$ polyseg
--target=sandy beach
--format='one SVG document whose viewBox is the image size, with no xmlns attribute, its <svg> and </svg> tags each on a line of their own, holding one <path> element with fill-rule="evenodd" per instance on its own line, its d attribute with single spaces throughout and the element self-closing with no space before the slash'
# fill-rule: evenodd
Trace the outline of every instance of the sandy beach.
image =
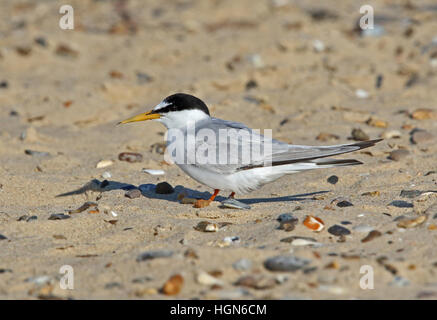
<svg viewBox="0 0 437 320">
<path fill-rule="evenodd" d="M 61 1 L 2 1 L 0 5 L 0 299 L 437 299 L 437 8 L 433 1 L 325 1 L 321 3 L 302 1 L 199 0 L 169 1 L 68 1 L 74 9 L 74 30 L 64 30 L 59 27 Z M 165 97 L 176 92 L 186 92 L 203 99 L 214 117 L 242 122 L 254 129 L 272 129 L 274 139 L 301 145 L 323 145 L 351 143 L 355 140 L 384 138 L 377 146 L 336 158 L 354 158 L 364 165 L 310 171 L 286 176 L 250 194 L 235 197 L 252 208 L 248 210 L 224 209 L 219 206 L 228 194 L 222 194 L 208 207 L 200 209 L 180 202 L 180 192 L 194 198 L 208 198 L 213 190 L 194 181 L 176 166 L 163 161 L 165 127 L 153 121 L 117 126 L 117 122 L 152 108 Z M 366 33 L 356 28 L 362 4 L 374 6 L 376 30 Z M 60 289 L 61 267 L 67 265 L 74 269 L 74 290 Z M 365 265 L 373 271 L 374 289 L 359 286 Z M 324 229 L 317 233 L 303 224 L 308 215 L 323 220 Z M 140 162 L 119 160 L 121 152 L 140 153 Z M 168 194 L 156 193 L 156 184 L 168 182 L 174 190 Z M 291 228 L 276 219 L 283 214 L 299 219 Z M 286 257 L 288 270 L 276 270 L 274 257 Z M 197 225 L 217 224 L 217 232 L 204 232 Z M 164 289 L 171 281 L 182 283 L 175 291 Z M 164 175 L 150 175 L 142 169 L 164 170 Z M 139 197 L 127 198 L 127 191 L 139 189 Z M 88 201 L 94 203 L 80 212 L 73 212 Z"/>
</svg>

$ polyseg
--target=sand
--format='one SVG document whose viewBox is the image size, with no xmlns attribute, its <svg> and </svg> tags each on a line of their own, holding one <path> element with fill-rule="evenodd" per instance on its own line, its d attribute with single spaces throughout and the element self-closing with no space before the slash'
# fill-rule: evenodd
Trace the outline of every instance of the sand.
<svg viewBox="0 0 437 320">
<path fill-rule="evenodd" d="M 318 5 L 302 1 L 242 1 L 126 1 L 124 5 L 106 1 L 69 1 L 75 10 L 75 30 L 63 30 L 58 27 L 60 1 L 3 1 L 0 6 L 0 125 L 0 234 L 8 239 L 0 240 L 0 299 L 68 298 L 81 299 L 229 299 L 433 299 L 437 298 L 436 193 L 427 193 L 410 198 L 400 197 L 401 190 L 436 191 L 437 123 L 432 112 L 426 113 L 431 119 L 414 119 L 411 113 L 420 108 L 437 110 L 436 47 L 431 45 L 437 29 L 437 12 L 431 1 L 371 1 L 377 15 L 385 17 L 383 35 L 362 37 L 354 29 L 361 5 L 355 1 L 328 1 Z M 251 205 L 251 210 L 220 209 L 223 194 L 207 208 L 197 209 L 177 201 L 177 193 L 185 189 L 195 195 L 207 197 L 213 191 L 186 176 L 176 165 L 168 165 L 153 145 L 163 143 L 164 126 L 155 122 L 116 126 L 117 122 L 153 107 L 165 97 L 176 92 L 192 93 L 205 101 L 215 117 L 243 122 L 252 128 L 272 129 L 274 138 L 297 144 L 320 145 L 348 143 L 353 128 L 361 128 L 372 140 L 396 129 L 401 137 L 389 137 L 374 147 L 345 157 L 361 160 L 364 165 L 312 171 L 287 176 L 248 195 L 237 195 L 237 199 Z M 265 259 L 282 255 L 311 260 L 308 265 L 294 272 L 276 272 L 265 269 Z M 165 181 L 177 188 L 175 194 L 159 195 L 149 192 L 136 199 L 125 198 L 125 187 L 154 184 Z M 103 182 L 102 174 L 107 171 L 112 175 L 104 191 L 61 197 L 55 195 L 79 189 L 93 178 Z M 80 207 L 86 201 L 97 201 L 99 213 L 80 212 L 64 220 L 49 220 L 50 216 Z M 180 292 L 169 296 L 160 291 L 166 281 L 177 273 L 185 279 Z M 74 271 L 74 290 L 60 289 L 60 267 L 70 265 Z M 279 230 L 278 215 L 288 212 L 300 220 L 293 231 Z M 370 265 L 374 273 L 374 289 L 360 288 L 361 266 Z M 321 246 L 296 246 L 279 240 L 292 236 L 313 237 Z M 413 219 L 426 214 L 426 221 L 414 228 L 399 228 L 395 219 L 404 215 Z M 173 250 L 173 256 L 138 262 L 138 255 L 149 250 Z M 317 234 L 302 224 L 307 214 L 322 218 L 326 228 Z M 232 223 L 216 232 L 203 232 L 193 229 L 201 221 Z M 410 140 L 412 129 L 424 129 L 434 137 L 414 145 Z M 120 152 L 142 153 L 143 161 L 134 163 L 117 160 Z M 372 227 L 382 235 L 368 242 L 361 242 L 368 232 L 359 232 L 358 225 Z M 352 232 L 343 238 L 332 235 L 326 229 L 339 224 Z M 221 284 L 199 283 L 198 274 L 211 272 Z M 398 161 L 387 159 L 391 151 L 404 148 L 410 153 Z M 252 261 L 248 270 L 237 270 L 231 265 L 242 258 Z M 243 275 L 255 277 L 248 287 L 235 284 Z M 332 201 L 342 196 L 354 205 L 340 208 Z M 142 172 L 143 168 L 165 170 L 164 176 L 153 176 Z M 100 160 L 113 160 L 112 166 L 95 168 Z M 336 135 L 325 141 L 316 139 L 321 132 Z M 239 236 L 237 243 L 225 244 L 224 237 Z M 24 150 L 46 152 L 50 155 L 27 155 Z M 334 186 L 326 180 L 334 174 L 340 179 Z M 36 220 L 18 220 L 22 215 L 37 216 Z M 406 201 L 406 207 L 390 205 L 393 201 Z M 377 76 L 382 75 L 381 87 L 376 88 Z M 370 118 L 383 121 L 372 125 Z M 367 97 L 359 98 L 361 89 Z"/>
</svg>

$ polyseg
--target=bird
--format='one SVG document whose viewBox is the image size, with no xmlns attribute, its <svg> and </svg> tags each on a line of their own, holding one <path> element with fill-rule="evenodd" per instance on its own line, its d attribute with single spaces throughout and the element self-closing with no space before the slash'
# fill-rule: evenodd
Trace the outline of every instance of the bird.
<svg viewBox="0 0 437 320">
<path fill-rule="evenodd" d="M 194 207 L 201 208 L 208 206 L 216 197 L 221 190 L 231 192 L 228 198 L 234 199 L 235 194 L 246 194 L 278 179 L 285 175 L 307 170 L 363 164 L 359 161 L 354 159 L 334 159 L 329 157 L 359 150 L 373 146 L 382 139 L 370 140 L 338 145 L 322 146 L 293 145 L 270 138 L 249 127 L 242 123 L 212 117 L 206 104 L 200 99 L 192 95 L 184 93 L 175 93 L 165 98 L 151 110 L 122 121 L 118 124 L 122 124 L 150 120 L 161 122 L 167 129 L 167 151 L 171 146 L 173 151 L 179 151 L 179 161 L 174 161 L 189 177 L 215 190 L 210 199 L 199 199 L 194 203 Z M 227 134 L 226 139 L 207 138 L 201 135 L 202 131 L 219 136 L 223 133 Z M 211 156 L 209 162 L 204 162 L 206 154 Z M 259 149 L 264 149 L 270 152 L 253 152 Z M 226 159 L 219 157 L 225 155 Z M 256 154 L 252 157 L 246 156 Z"/>
</svg>

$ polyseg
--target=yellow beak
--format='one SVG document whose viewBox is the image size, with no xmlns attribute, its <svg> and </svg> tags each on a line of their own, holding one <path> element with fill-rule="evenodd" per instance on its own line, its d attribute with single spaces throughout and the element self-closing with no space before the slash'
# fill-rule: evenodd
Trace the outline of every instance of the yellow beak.
<svg viewBox="0 0 437 320">
<path fill-rule="evenodd" d="M 152 113 L 152 111 L 151 111 L 137 115 L 133 117 L 120 122 L 117 124 L 126 124 L 126 123 L 142 121 L 155 119 L 159 119 L 160 117 L 160 115 L 156 113 Z"/>
</svg>

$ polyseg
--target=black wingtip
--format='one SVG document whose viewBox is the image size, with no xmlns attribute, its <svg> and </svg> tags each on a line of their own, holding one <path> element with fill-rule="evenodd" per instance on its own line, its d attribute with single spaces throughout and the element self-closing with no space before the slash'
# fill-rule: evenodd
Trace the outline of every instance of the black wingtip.
<svg viewBox="0 0 437 320">
<path fill-rule="evenodd" d="M 317 165 L 324 166 L 329 165 L 342 166 L 359 165 L 363 164 L 362 162 L 354 159 L 332 159 L 326 160 L 328 159 L 323 159 L 323 161 L 317 162 L 316 163 Z"/>
<path fill-rule="evenodd" d="M 350 145 L 353 146 L 358 146 L 360 150 L 361 149 L 367 148 L 373 146 L 377 143 L 385 139 L 373 139 L 375 140 L 370 140 L 357 142 L 353 144 Z"/>
</svg>

